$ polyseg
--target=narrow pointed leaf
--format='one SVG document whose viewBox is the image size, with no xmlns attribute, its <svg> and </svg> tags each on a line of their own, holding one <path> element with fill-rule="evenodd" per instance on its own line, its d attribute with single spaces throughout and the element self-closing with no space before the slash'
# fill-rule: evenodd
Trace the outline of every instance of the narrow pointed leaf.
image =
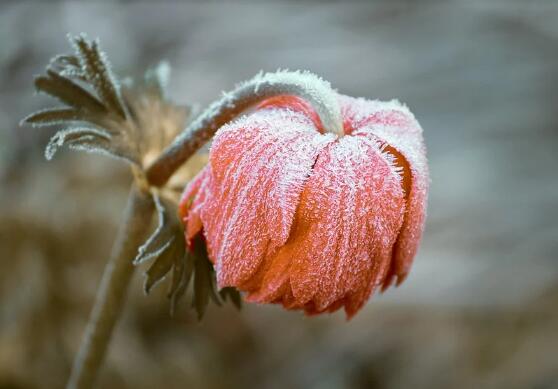
<svg viewBox="0 0 558 389">
<path fill-rule="evenodd" d="M 182 234 L 176 236 L 175 243 L 177 245 L 176 254 L 174 258 L 172 273 L 172 280 L 168 295 L 170 298 L 180 286 L 182 282 L 182 280 L 186 265 L 185 261 L 187 260 L 186 255 L 185 243 Z"/>
<path fill-rule="evenodd" d="M 172 218 L 170 217 L 170 213 L 167 207 L 163 202 L 159 195 L 153 192 L 153 199 L 156 207 L 158 218 L 158 225 L 154 232 L 138 250 L 138 254 L 134 260 L 134 264 L 139 264 L 159 254 L 163 250 L 165 245 L 175 237 L 176 233 L 175 223 L 171 223 Z"/>
<path fill-rule="evenodd" d="M 210 285 L 209 292 L 210 290 L 210 296 L 212 300 L 216 305 L 221 306 L 222 302 L 219 294 L 217 290 L 216 279 L 212 263 L 208 261 L 206 261 L 205 266 L 207 268 L 206 273 L 207 281 Z"/>
<path fill-rule="evenodd" d="M 70 66 L 80 69 L 80 64 L 79 60 L 76 56 L 72 55 L 57 55 L 51 59 L 49 66 L 59 66 L 63 67 Z"/>
<path fill-rule="evenodd" d="M 157 257 L 153 263 L 145 273 L 146 277 L 144 284 L 144 290 L 147 295 L 153 286 L 164 278 L 168 274 L 172 267 L 174 263 L 174 257 L 176 253 L 176 245 L 171 242 Z"/>
<path fill-rule="evenodd" d="M 239 292 L 236 288 L 230 287 L 224 287 L 219 293 L 221 297 L 224 301 L 226 301 L 230 300 L 236 308 L 240 310 L 242 305 L 241 297 Z"/>
<path fill-rule="evenodd" d="M 207 281 L 204 273 L 205 267 L 202 261 L 196 258 L 195 263 L 194 284 L 194 288 L 193 305 L 196 311 L 198 316 L 198 320 L 202 319 L 206 311 L 207 306 L 209 302 L 210 294 L 209 290 L 211 286 Z"/>
<path fill-rule="evenodd" d="M 59 75 L 72 79 L 77 79 L 84 82 L 88 82 L 84 72 L 82 70 L 72 67 L 67 67 L 59 71 Z"/>
<path fill-rule="evenodd" d="M 170 73 L 171 69 L 167 61 L 162 61 L 154 67 L 147 70 L 144 77 L 145 83 L 148 87 L 155 91 L 160 98 L 164 98 L 166 96 L 166 92 L 170 77 Z"/>
<path fill-rule="evenodd" d="M 36 127 L 43 126 L 49 126 L 62 123 L 68 121 L 87 121 L 87 115 L 84 113 L 72 108 L 48 108 L 50 109 L 41 110 L 31 114 L 22 120 L 21 124 L 30 124 Z"/>
<path fill-rule="evenodd" d="M 218 305 L 221 305 L 221 301 L 216 291 L 215 279 L 213 266 L 209 260 L 205 242 L 201 236 L 199 236 L 193 241 L 194 250 L 193 254 L 195 258 L 194 291 L 194 306 L 198 314 L 198 318 L 201 320 L 205 312 L 205 310 L 210 298 Z"/>
<path fill-rule="evenodd" d="M 171 245 L 174 240 L 174 236 L 167 236 L 164 241 L 160 233 L 155 239 L 152 244 L 141 246 L 143 247 L 139 248 L 144 250 L 133 260 L 135 265 L 141 264 L 150 259 L 158 256 Z"/>
<path fill-rule="evenodd" d="M 201 271 L 201 276 L 205 281 L 208 286 L 209 294 L 211 298 L 217 305 L 221 305 L 221 300 L 217 293 L 216 280 L 214 269 L 212 264 L 209 259 L 208 255 L 205 241 L 199 236 L 194 242 L 194 253 L 197 264 L 198 262 L 200 267 L 196 266 L 196 272 Z"/>
<path fill-rule="evenodd" d="M 110 134 L 104 130 L 92 128 L 70 128 L 64 130 L 58 131 L 50 140 L 45 149 L 45 156 L 47 160 L 51 160 L 59 148 L 70 142 L 74 142 L 77 140 L 85 140 L 91 143 L 95 141 L 108 144 L 110 140 Z"/>
<path fill-rule="evenodd" d="M 171 288 L 170 301 L 170 311 L 172 316 L 175 311 L 177 303 L 182 297 L 186 291 L 190 283 L 192 276 L 194 268 L 194 258 L 186 251 L 181 261 L 183 264 L 180 278 L 175 288 L 174 283 L 174 272 L 173 275 L 173 287 Z"/>
<path fill-rule="evenodd" d="M 137 160 L 135 160 L 133 156 L 127 154 L 121 151 L 116 151 L 109 145 L 105 144 L 90 136 L 84 136 L 83 137 L 65 143 L 69 149 L 79 151 L 83 151 L 88 153 L 99 154 L 103 155 L 119 160 L 124 161 L 130 164 L 138 166 Z"/>
<path fill-rule="evenodd" d="M 79 109 L 87 110 L 91 112 L 102 113 L 106 113 L 106 110 L 102 103 L 94 96 L 89 92 L 69 79 L 58 74 L 51 70 L 47 70 L 47 76 L 39 76 L 35 78 L 35 85 L 36 89 L 52 96 L 58 99 L 69 106 Z"/>
<path fill-rule="evenodd" d="M 58 73 L 62 76 L 72 79 L 77 79 L 84 82 L 87 82 L 85 75 L 77 57 L 72 55 L 60 55 L 51 59 L 47 69 L 51 69 Z"/>
<path fill-rule="evenodd" d="M 106 57 L 100 50 L 98 46 L 98 42 L 94 41 L 88 42 L 84 36 L 77 36 L 73 41 L 76 49 L 79 54 L 80 63 L 85 75 L 94 88 L 101 101 L 110 109 L 118 114 L 122 119 L 126 118 L 126 112 L 119 92 L 119 88 L 111 71 L 110 66 Z"/>
</svg>

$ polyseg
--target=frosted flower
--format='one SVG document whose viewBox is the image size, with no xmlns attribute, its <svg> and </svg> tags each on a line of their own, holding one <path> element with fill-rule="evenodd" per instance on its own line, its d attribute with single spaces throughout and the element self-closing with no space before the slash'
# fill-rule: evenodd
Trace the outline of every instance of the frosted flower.
<svg viewBox="0 0 558 389">
<path fill-rule="evenodd" d="M 302 309 L 308 314 L 332 312 L 344 307 L 348 317 L 354 316 L 377 288 L 386 288 L 405 279 L 417 250 L 423 229 L 428 187 L 428 172 L 421 127 L 408 109 L 397 102 L 382 102 L 339 96 L 345 135 L 340 137 L 324 131 L 319 118 L 309 105 L 297 97 L 281 96 L 266 100 L 252 112 L 220 128 L 213 141 L 208 164 L 186 188 L 180 206 L 180 214 L 185 226 L 186 239 L 191 248 L 196 236 L 203 233 L 210 259 L 215 265 L 218 287 L 233 286 L 244 292 L 246 300 L 259 303 L 279 303 L 288 309 Z"/>
</svg>

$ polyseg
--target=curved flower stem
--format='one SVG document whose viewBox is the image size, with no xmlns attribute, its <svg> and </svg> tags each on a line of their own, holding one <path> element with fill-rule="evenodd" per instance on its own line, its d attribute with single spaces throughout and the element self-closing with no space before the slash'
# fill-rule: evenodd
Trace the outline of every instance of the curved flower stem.
<svg viewBox="0 0 558 389">
<path fill-rule="evenodd" d="M 143 242 L 148 232 L 154 208 L 152 199 L 148 192 L 139 190 L 134 183 L 129 196 L 123 220 L 117 235 L 110 258 L 106 266 L 91 314 L 77 355 L 75 360 L 67 387 L 69 389 L 86 389 L 92 387 L 98 370 L 103 360 L 114 326 L 120 315 L 127 292 L 129 282 L 133 274 L 134 266 L 132 262 L 137 253 L 138 248 Z"/>
<path fill-rule="evenodd" d="M 302 97 L 312 104 L 319 116 L 325 129 L 332 132 L 343 135 L 343 128 L 341 114 L 337 99 L 337 95 L 328 82 L 309 72 L 297 72 L 279 71 L 275 73 L 260 74 L 252 79 L 241 84 L 229 93 L 224 93 L 222 98 L 212 104 L 185 129 L 148 169 L 146 173 L 147 179 L 152 186 L 163 186 L 177 168 L 181 165 L 212 137 L 218 129 L 248 108 L 266 98 L 281 95 L 294 95 Z"/>
</svg>

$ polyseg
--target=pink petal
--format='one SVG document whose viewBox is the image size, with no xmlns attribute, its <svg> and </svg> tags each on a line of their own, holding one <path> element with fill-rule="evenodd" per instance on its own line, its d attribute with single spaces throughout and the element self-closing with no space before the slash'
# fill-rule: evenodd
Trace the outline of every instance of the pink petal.
<svg viewBox="0 0 558 389">
<path fill-rule="evenodd" d="M 397 277 L 397 284 L 401 283 L 409 272 L 412 261 L 417 251 L 423 231 L 426 214 L 427 197 L 429 178 L 425 149 L 421 127 L 412 114 L 406 107 L 395 101 L 384 103 L 346 97 L 342 97 L 343 111 L 347 127 L 352 135 L 373 135 L 379 140 L 389 146 L 387 151 L 394 155 L 397 162 L 403 169 L 402 173 L 410 176 L 407 192 L 407 208 L 404 221 L 400 235 L 395 245 L 393 255 L 393 262 L 383 286 L 384 290 L 391 285 L 393 279 Z"/>
<path fill-rule="evenodd" d="M 209 166 L 205 166 L 187 186 L 182 195 L 179 206 L 179 214 L 185 227 L 185 235 L 187 243 L 190 245 L 193 238 L 203 229 L 201 218 L 201 210 L 204 204 L 207 192 L 207 183 L 209 179 Z"/>
<path fill-rule="evenodd" d="M 319 152 L 336 138 L 332 134 L 323 135 L 319 133 L 311 120 L 302 114 L 283 109 L 267 109 L 255 112 L 221 128 L 215 136 L 210 154 L 210 177 L 207 187 L 207 195 L 201 214 L 209 249 L 216 260 L 217 277 L 219 286 L 242 286 L 257 271 L 265 257 L 273 254 L 287 241 L 301 192 Z"/>
<path fill-rule="evenodd" d="M 381 151 L 377 143 L 363 136 L 344 136 L 323 150 L 317 160 L 310 178 L 305 185 L 289 239 L 270 260 L 271 265 L 263 278 L 261 289 L 249 294 L 249 301 L 270 302 L 286 294 L 282 304 L 291 309 L 302 309 L 311 314 L 338 308 L 346 303 L 347 314 L 351 316 L 363 305 L 376 285 L 383 279 L 391 257 L 391 248 L 396 239 L 403 221 L 404 201 L 399 175 Z M 295 300 L 287 298 L 289 288 Z M 284 275 L 289 268 L 289 279 Z"/>
</svg>

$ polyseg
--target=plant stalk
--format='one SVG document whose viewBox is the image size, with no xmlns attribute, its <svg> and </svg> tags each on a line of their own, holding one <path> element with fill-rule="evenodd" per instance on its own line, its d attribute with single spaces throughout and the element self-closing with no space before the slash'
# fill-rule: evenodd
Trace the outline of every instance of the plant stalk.
<svg viewBox="0 0 558 389">
<path fill-rule="evenodd" d="M 74 362 L 69 380 L 66 389 L 88 389 L 93 387 L 97 372 L 103 361 L 115 325 L 120 315 L 127 294 L 128 286 L 134 270 L 133 260 L 137 253 L 138 248 L 144 241 L 150 228 L 154 207 L 150 193 L 139 190 L 134 182 L 130 192 L 123 220 L 118 231 L 110 258 L 105 268 L 92 311 L 76 357 Z"/>
<path fill-rule="evenodd" d="M 336 93 L 327 82 L 310 73 L 290 72 L 281 72 L 261 74 L 252 79 L 237 86 L 233 91 L 223 94 L 222 98 L 213 103 L 186 128 L 146 171 L 146 176 L 150 185 L 157 186 L 163 186 L 173 173 L 213 136 L 220 127 L 229 122 L 247 109 L 267 98 L 282 95 L 294 95 L 305 99 L 312 105 L 318 114 L 325 129 L 342 136 L 343 130 L 340 108 Z"/>
</svg>

